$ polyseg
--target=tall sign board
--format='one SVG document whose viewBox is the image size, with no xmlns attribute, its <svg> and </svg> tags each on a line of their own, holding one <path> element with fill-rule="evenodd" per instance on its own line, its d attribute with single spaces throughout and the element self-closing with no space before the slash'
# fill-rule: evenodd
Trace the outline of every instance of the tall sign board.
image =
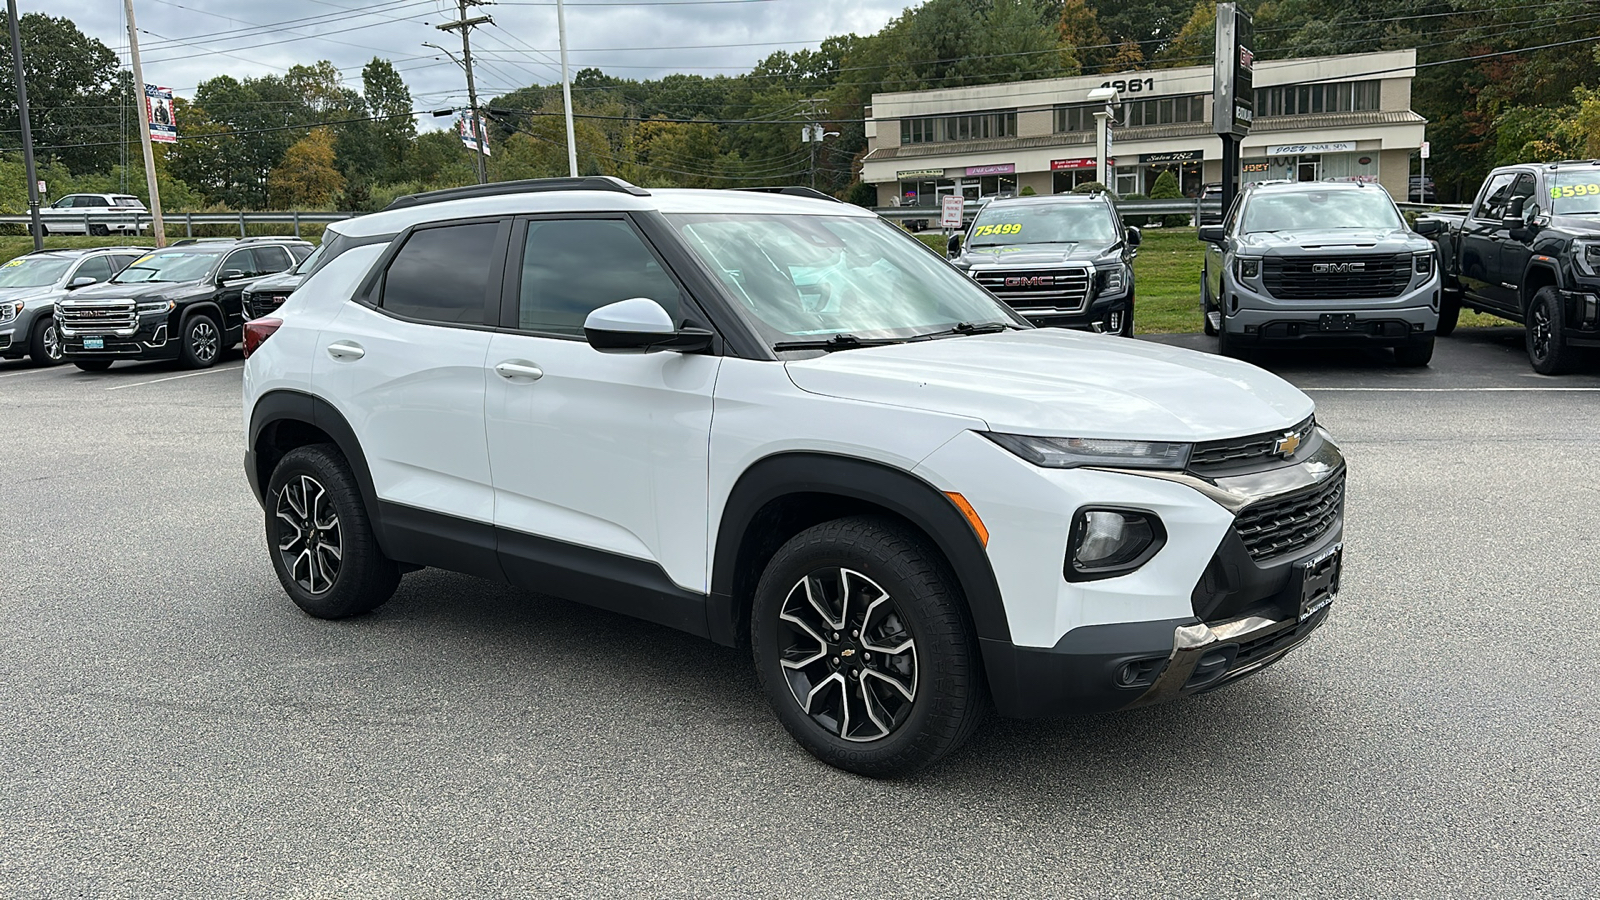
<svg viewBox="0 0 1600 900">
<path fill-rule="evenodd" d="M 1253 68 L 1253 18 L 1235 2 L 1217 3 L 1215 42 L 1213 108 L 1213 130 L 1223 140 L 1222 203 L 1225 210 L 1230 206 L 1237 189 L 1240 161 L 1239 143 L 1250 131 L 1254 115 Z"/>
</svg>

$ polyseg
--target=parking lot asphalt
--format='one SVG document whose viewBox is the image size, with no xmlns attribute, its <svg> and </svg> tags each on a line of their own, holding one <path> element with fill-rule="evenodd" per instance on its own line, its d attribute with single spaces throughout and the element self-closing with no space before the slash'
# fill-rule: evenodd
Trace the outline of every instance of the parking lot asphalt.
<svg viewBox="0 0 1600 900">
<path fill-rule="evenodd" d="M 0 364 L 0 897 L 701 895 L 752 896 L 1593 897 L 1600 893 L 1600 663 L 1592 637 L 1600 631 L 1600 364 L 1557 380 L 1531 375 L 1514 329 L 1483 329 L 1443 340 L 1429 370 L 1396 370 L 1378 353 L 1274 354 L 1261 362 L 1309 390 L 1350 460 L 1346 570 L 1331 620 L 1308 645 L 1264 673 L 1213 694 L 1134 712 L 1055 721 L 991 721 L 948 763 L 911 780 L 875 782 L 828 769 L 794 745 L 766 708 L 744 655 L 664 628 L 463 576 L 428 570 L 407 576 L 393 601 L 363 619 L 324 623 L 299 614 L 276 583 L 243 474 L 238 359 L 201 374 L 153 364 L 119 364 L 104 374 Z M 1210 348 L 1200 336 L 1173 336 L 1167 343 Z"/>
</svg>

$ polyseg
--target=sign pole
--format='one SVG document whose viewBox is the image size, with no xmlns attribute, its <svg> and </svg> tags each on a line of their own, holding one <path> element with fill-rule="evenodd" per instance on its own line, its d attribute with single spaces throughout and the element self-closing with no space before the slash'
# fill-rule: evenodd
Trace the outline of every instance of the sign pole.
<svg viewBox="0 0 1600 900">
<path fill-rule="evenodd" d="M 152 221 L 152 226 L 157 248 L 166 247 L 166 240 L 151 138 L 149 120 L 150 105 L 143 76 L 132 0 L 124 0 L 128 31 L 134 88 L 138 93 L 141 111 L 138 117 Z"/>
<path fill-rule="evenodd" d="M 7 0 L 10 38 L 21 125 L 20 129 L 28 191 L 29 211 L 35 252 L 43 249 L 40 209 L 41 201 L 33 151 L 30 118 L 26 89 L 26 80 L 21 48 L 20 30 L 16 0 Z"/>
<path fill-rule="evenodd" d="M 1240 145 L 1253 124 L 1253 18 L 1233 2 L 1217 3 L 1216 17 L 1213 101 L 1213 129 L 1222 141 L 1222 207 L 1225 216 L 1237 193 L 1240 173 Z"/>
</svg>

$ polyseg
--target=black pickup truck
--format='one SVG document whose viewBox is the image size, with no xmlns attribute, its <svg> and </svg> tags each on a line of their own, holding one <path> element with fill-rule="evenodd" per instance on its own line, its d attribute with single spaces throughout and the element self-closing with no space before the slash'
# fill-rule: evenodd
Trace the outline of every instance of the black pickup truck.
<svg viewBox="0 0 1600 900">
<path fill-rule="evenodd" d="M 1600 160 L 1506 166 L 1491 171 L 1467 216 L 1430 214 L 1417 218 L 1416 231 L 1433 237 L 1439 249 L 1444 290 L 1438 335 L 1450 335 L 1463 307 L 1511 319 L 1525 325 L 1527 350 L 1534 370 L 1547 376 L 1566 372 L 1575 364 L 1577 348 L 1600 347 Z"/>
</svg>

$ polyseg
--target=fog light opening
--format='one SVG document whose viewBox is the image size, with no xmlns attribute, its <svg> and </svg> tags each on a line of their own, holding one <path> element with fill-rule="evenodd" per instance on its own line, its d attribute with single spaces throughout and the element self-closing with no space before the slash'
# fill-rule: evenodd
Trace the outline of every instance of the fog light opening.
<svg viewBox="0 0 1600 900">
<path fill-rule="evenodd" d="M 1141 510 L 1100 508 L 1080 510 L 1073 519 L 1064 574 L 1069 581 L 1084 581 L 1117 576 L 1133 572 L 1155 555 L 1165 541 L 1165 532 L 1158 517 L 1152 512 Z"/>
</svg>

